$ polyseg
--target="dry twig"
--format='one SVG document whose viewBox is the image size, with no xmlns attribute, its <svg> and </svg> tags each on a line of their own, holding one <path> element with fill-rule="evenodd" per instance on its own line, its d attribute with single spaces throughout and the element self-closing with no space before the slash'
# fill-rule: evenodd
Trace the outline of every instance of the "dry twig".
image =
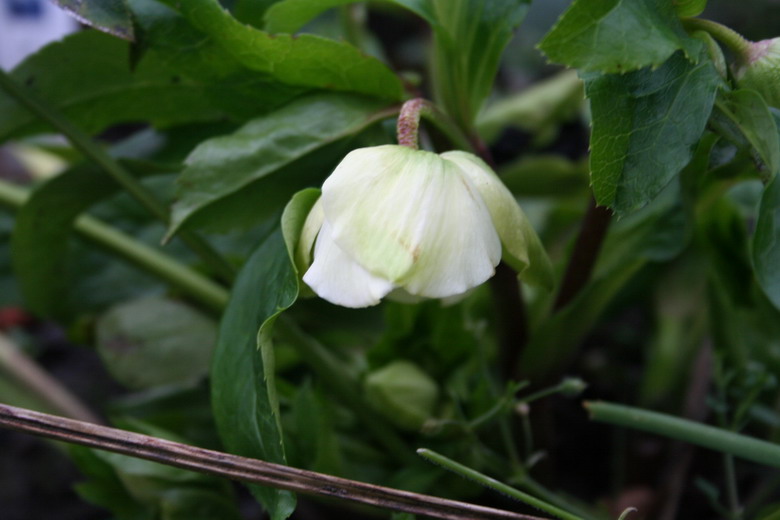
<svg viewBox="0 0 780 520">
<path fill-rule="evenodd" d="M 144 435 L 0 404 L 0 426 L 53 439 L 119 453 L 189 470 L 306 494 L 331 497 L 393 510 L 450 520 L 544 520 L 533 516 L 388 488 L 215 451 L 203 449 Z"/>
</svg>

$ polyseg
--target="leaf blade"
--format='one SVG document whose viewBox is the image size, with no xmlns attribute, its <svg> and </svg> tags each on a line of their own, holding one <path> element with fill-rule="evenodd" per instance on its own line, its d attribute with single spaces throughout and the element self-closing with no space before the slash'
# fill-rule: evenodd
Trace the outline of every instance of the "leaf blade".
<svg viewBox="0 0 780 520">
<path fill-rule="evenodd" d="M 703 60 L 697 64 L 690 63 L 681 53 L 677 53 L 667 63 L 655 70 L 646 69 L 623 75 L 592 75 L 586 78 L 586 94 L 590 99 L 593 116 L 590 165 L 592 185 L 598 204 L 612 207 L 619 215 L 637 210 L 652 200 L 689 161 L 693 155 L 693 149 L 704 131 L 721 80 L 710 61 Z"/>
<path fill-rule="evenodd" d="M 306 167 L 295 166 L 297 162 L 322 151 L 328 156 L 317 159 L 321 169 L 340 157 L 344 151 L 339 143 L 373 123 L 383 103 L 336 94 L 321 94 L 303 98 L 273 113 L 250 122 L 233 134 L 205 141 L 193 151 L 187 161 L 187 167 L 180 178 L 177 200 L 173 205 L 170 236 L 192 219 L 202 221 L 226 201 L 250 189 L 259 183 L 265 183 L 256 195 L 254 212 L 275 211 L 295 192 L 320 180 L 323 173 L 313 164 Z M 333 154 L 327 151 L 334 147 Z M 221 218 L 229 219 L 225 213 Z M 265 210 L 258 207 L 265 205 Z"/>
<path fill-rule="evenodd" d="M 683 50 L 688 54 L 696 55 L 692 40 L 684 33 L 671 2 L 666 0 L 576 0 L 539 44 L 539 48 L 551 61 L 584 71 L 598 71 L 608 73 L 622 73 L 650 66 L 655 67 L 660 65 L 676 51 Z"/>
</svg>

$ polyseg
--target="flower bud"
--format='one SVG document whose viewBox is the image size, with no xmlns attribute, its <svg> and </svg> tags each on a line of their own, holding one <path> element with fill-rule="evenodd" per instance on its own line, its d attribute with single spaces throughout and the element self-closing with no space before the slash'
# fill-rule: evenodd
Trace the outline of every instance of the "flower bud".
<svg viewBox="0 0 780 520">
<path fill-rule="evenodd" d="M 395 144 L 354 150 L 346 156 L 323 185 L 321 197 L 309 213 L 299 240 L 296 255 L 304 282 L 321 297 L 333 303 L 348 307 L 364 307 L 376 304 L 392 291 L 406 297 L 445 298 L 461 294 L 489 279 L 502 257 L 519 272 L 524 271 L 534 258 L 535 269 L 529 270 L 541 284 L 551 285 L 551 268 L 538 238 L 512 195 L 488 166 L 478 158 L 465 152 L 448 152 L 440 155 Z"/>
<path fill-rule="evenodd" d="M 735 68 L 734 74 L 739 87 L 755 90 L 762 96 L 768 105 L 780 108 L 780 37 L 751 43 L 749 48 Z"/>
<path fill-rule="evenodd" d="M 365 385 L 368 402 L 394 424 L 401 428 L 412 431 L 419 431 L 433 413 L 438 397 L 438 387 L 435 381 L 415 364 L 408 361 L 401 360 L 393 362 L 379 370 L 372 373 L 367 377 Z"/>
</svg>

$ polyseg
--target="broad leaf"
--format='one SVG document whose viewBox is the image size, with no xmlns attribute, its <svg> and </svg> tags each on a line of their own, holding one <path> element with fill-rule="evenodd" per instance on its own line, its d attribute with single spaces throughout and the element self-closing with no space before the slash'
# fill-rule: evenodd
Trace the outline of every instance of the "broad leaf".
<svg viewBox="0 0 780 520">
<path fill-rule="evenodd" d="M 67 292 L 74 277 L 71 269 L 76 266 L 70 262 L 68 253 L 74 220 L 83 212 L 97 202 L 119 191 L 119 185 L 96 167 L 84 165 L 72 169 L 50 180 L 36 189 L 18 213 L 15 227 L 12 237 L 12 258 L 14 269 L 27 305 L 31 310 L 43 316 L 61 316 L 69 313 L 71 302 Z M 163 173 L 161 169 L 150 169 L 139 164 L 126 163 L 130 170 L 142 175 Z M 81 259 L 79 264 L 85 263 L 87 259 Z"/>
<path fill-rule="evenodd" d="M 268 9 L 265 15 L 265 29 L 272 33 L 294 33 L 309 21 L 326 10 L 331 8 L 356 2 L 356 0 L 284 0 L 276 3 Z"/>
<path fill-rule="evenodd" d="M 683 50 L 694 57 L 698 54 L 693 39 L 688 37 L 681 26 L 671 0 L 576 0 L 538 46 L 551 61 L 584 71 L 598 71 L 608 73 L 622 73 L 650 66 L 658 67 L 676 51 Z"/>
<path fill-rule="evenodd" d="M 51 0 L 56 4 L 76 17 L 82 23 L 121 38 L 132 41 L 134 37 L 133 25 L 129 10 L 125 0 Z"/>
<path fill-rule="evenodd" d="M 228 118 L 241 121 L 273 108 L 300 94 L 300 90 L 284 88 L 255 73 L 251 78 L 244 69 L 223 52 L 181 53 L 181 48 L 164 48 L 154 52 L 148 52 L 133 71 L 128 63 L 129 47 L 127 43 L 97 31 L 84 31 L 50 45 L 30 57 L 13 71 L 12 77 L 84 130 L 92 134 L 116 123 L 141 121 L 157 126 L 168 126 L 195 121 L 209 121 Z M 47 131 L 47 126 L 5 93 L 0 92 L 0 142 L 8 137 Z M 183 42 L 208 50 L 203 36 L 182 40 L 182 32 L 177 32 L 178 38 L 167 42 Z"/>
<path fill-rule="evenodd" d="M 144 389 L 166 385 L 194 383 L 207 374 L 212 352 L 216 342 L 216 322 L 184 303 L 158 296 L 151 296 L 124 302 L 111 308 L 99 318 L 95 326 L 96 346 L 105 366 L 116 380 L 131 389 Z"/>
<path fill-rule="evenodd" d="M 364 55 L 352 45 L 312 35 L 302 35 L 294 38 L 290 35 L 272 35 L 241 23 L 220 6 L 216 0 L 191 0 L 184 2 L 165 0 L 165 3 L 177 8 L 198 29 L 209 35 L 236 59 L 249 69 L 268 74 L 276 80 L 289 85 L 359 93 L 388 100 L 399 100 L 402 95 L 402 85 L 397 76 L 378 60 Z"/>
<path fill-rule="evenodd" d="M 286 462 L 279 419 L 274 378 L 273 350 L 270 341 L 271 330 L 279 313 L 292 305 L 298 296 L 298 276 L 280 229 L 263 240 L 243 267 L 234 286 L 228 306 L 221 323 L 217 348 L 212 365 L 212 406 L 220 435 L 229 452 L 282 464 Z M 273 520 L 281 520 L 288 517 L 295 508 L 295 496 L 288 492 L 255 486 L 251 486 L 252 491 L 268 510 Z"/>
<path fill-rule="evenodd" d="M 739 146 L 746 146 L 755 150 L 767 171 L 766 178 L 772 178 L 780 169 L 780 139 L 777 126 L 774 118 L 762 96 L 753 90 L 738 90 L 730 92 L 721 92 L 716 102 L 716 110 L 713 115 L 712 123 L 720 133 Z"/>
<path fill-rule="evenodd" d="M 344 140 L 362 130 L 375 121 L 382 104 L 364 99 L 335 94 L 323 94 L 303 98 L 269 115 L 252 121 L 233 134 L 208 140 L 196 148 L 187 160 L 187 167 L 179 179 L 178 199 L 173 208 L 170 235 L 196 216 L 197 224 L 208 224 L 213 228 L 243 227 L 280 209 L 293 193 L 307 186 L 319 183 L 346 151 Z"/>
<path fill-rule="evenodd" d="M 265 12 L 265 29 L 272 33 L 281 32 L 291 33 L 295 32 L 308 22 L 326 10 L 335 7 L 359 2 L 361 0 L 276 0 Z M 405 8 L 422 17 L 433 26 L 437 25 L 436 18 L 434 14 L 434 0 L 387 0 L 390 2 Z"/>
<path fill-rule="evenodd" d="M 780 184 L 779 175 L 775 177 L 765 189 L 761 200 L 755 232 L 753 239 L 753 249 L 752 254 L 756 277 L 760 286 L 774 306 L 780 309 L 780 262 Z"/>
<path fill-rule="evenodd" d="M 692 63 L 679 52 L 656 70 L 646 69 L 623 75 L 590 75 L 585 78 L 587 95 L 591 100 L 592 119 L 591 156 L 590 160 L 592 185 L 598 204 L 612 207 L 619 214 L 625 214 L 640 208 L 652 200 L 691 159 L 694 147 L 702 135 L 713 105 L 720 78 L 709 60 L 703 59 L 697 64 Z"/>
</svg>

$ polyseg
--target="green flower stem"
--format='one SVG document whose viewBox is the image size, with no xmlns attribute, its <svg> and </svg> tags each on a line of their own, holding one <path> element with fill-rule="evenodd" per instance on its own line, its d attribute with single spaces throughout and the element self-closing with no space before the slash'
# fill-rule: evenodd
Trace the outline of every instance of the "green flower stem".
<svg viewBox="0 0 780 520">
<path fill-rule="evenodd" d="M 418 455 L 433 463 L 442 467 L 447 470 L 472 481 L 541 510 L 564 520 L 583 520 L 578 516 L 570 513 L 560 508 L 527 494 L 457 462 L 429 449 L 422 448 L 417 450 Z"/>
<path fill-rule="evenodd" d="M 406 146 L 415 150 L 419 149 L 419 130 L 421 117 L 430 123 L 445 136 L 456 149 L 468 151 L 475 151 L 466 135 L 462 133 L 458 127 L 447 115 L 442 112 L 431 102 L 422 98 L 415 98 L 404 103 L 399 113 L 397 125 L 397 137 L 399 145 Z"/>
<path fill-rule="evenodd" d="M 601 402 L 586 402 L 585 405 L 594 420 L 645 431 L 680 440 L 719 451 L 769 466 L 780 468 L 780 445 L 753 438 L 723 429 L 668 415 L 616 404 Z"/>
<path fill-rule="evenodd" d="M 751 42 L 732 29 L 726 26 L 710 20 L 695 18 L 687 18 L 682 21 L 684 28 L 690 32 L 700 30 L 706 32 L 716 39 L 724 44 L 742 59 L 744 60 L 748 59 L 749 53 L 751 46 Z"/>
<path fill-rule="evenodd" d="M 141 242 L 90 216 L 82 215 L 74 223 L 75 231 L 110 251 L 117 254 L 142 269 L 164 280 L 216 312 L 221 312 L 227 304 L 229 294 L 225 289 L 177 260 Z M 21 208 L 29 196 L 28 191 L 4 181 L 0 181 L 0 204 L 15 209 Z"/>
<path fill-rule="evenodd" d="M 388 424 L 371 409 L 362 398 L 363 394 L 352 376 L 344 368 L 342 363 L 337 359 L 317 340 L 300 329 L 296 323 L 284 314 L 280 314 L 274 325 L 275 331 L 281 339 L 297 350 L 305 362 L 317 373 L 343 404 L 349 407 L 372 436 L 388 450 L 396 460 L 407 465 L 416 462 L 410 449 Z"/>
<path fill-rule="evenodd" d="M 75 148 L 102 168 L 110 175 L 130 194 L 155 217 L 159 219 L 167 225 L 169 221 L 169 213 L 165 205 L 161 202 L 134 177 L 89 137 L 55 109 L 47 105 L 25 89 L 21 87 L 5 72 L 0 69 L 0 88 L 37 116 L 64 134 Z M 202 238 L 190 231 L 181 231 L 180 235 L 183 241 L 208 265 L 225 281 L 232 282 L 235 276 L 234 268 Z"/>
</svg>

